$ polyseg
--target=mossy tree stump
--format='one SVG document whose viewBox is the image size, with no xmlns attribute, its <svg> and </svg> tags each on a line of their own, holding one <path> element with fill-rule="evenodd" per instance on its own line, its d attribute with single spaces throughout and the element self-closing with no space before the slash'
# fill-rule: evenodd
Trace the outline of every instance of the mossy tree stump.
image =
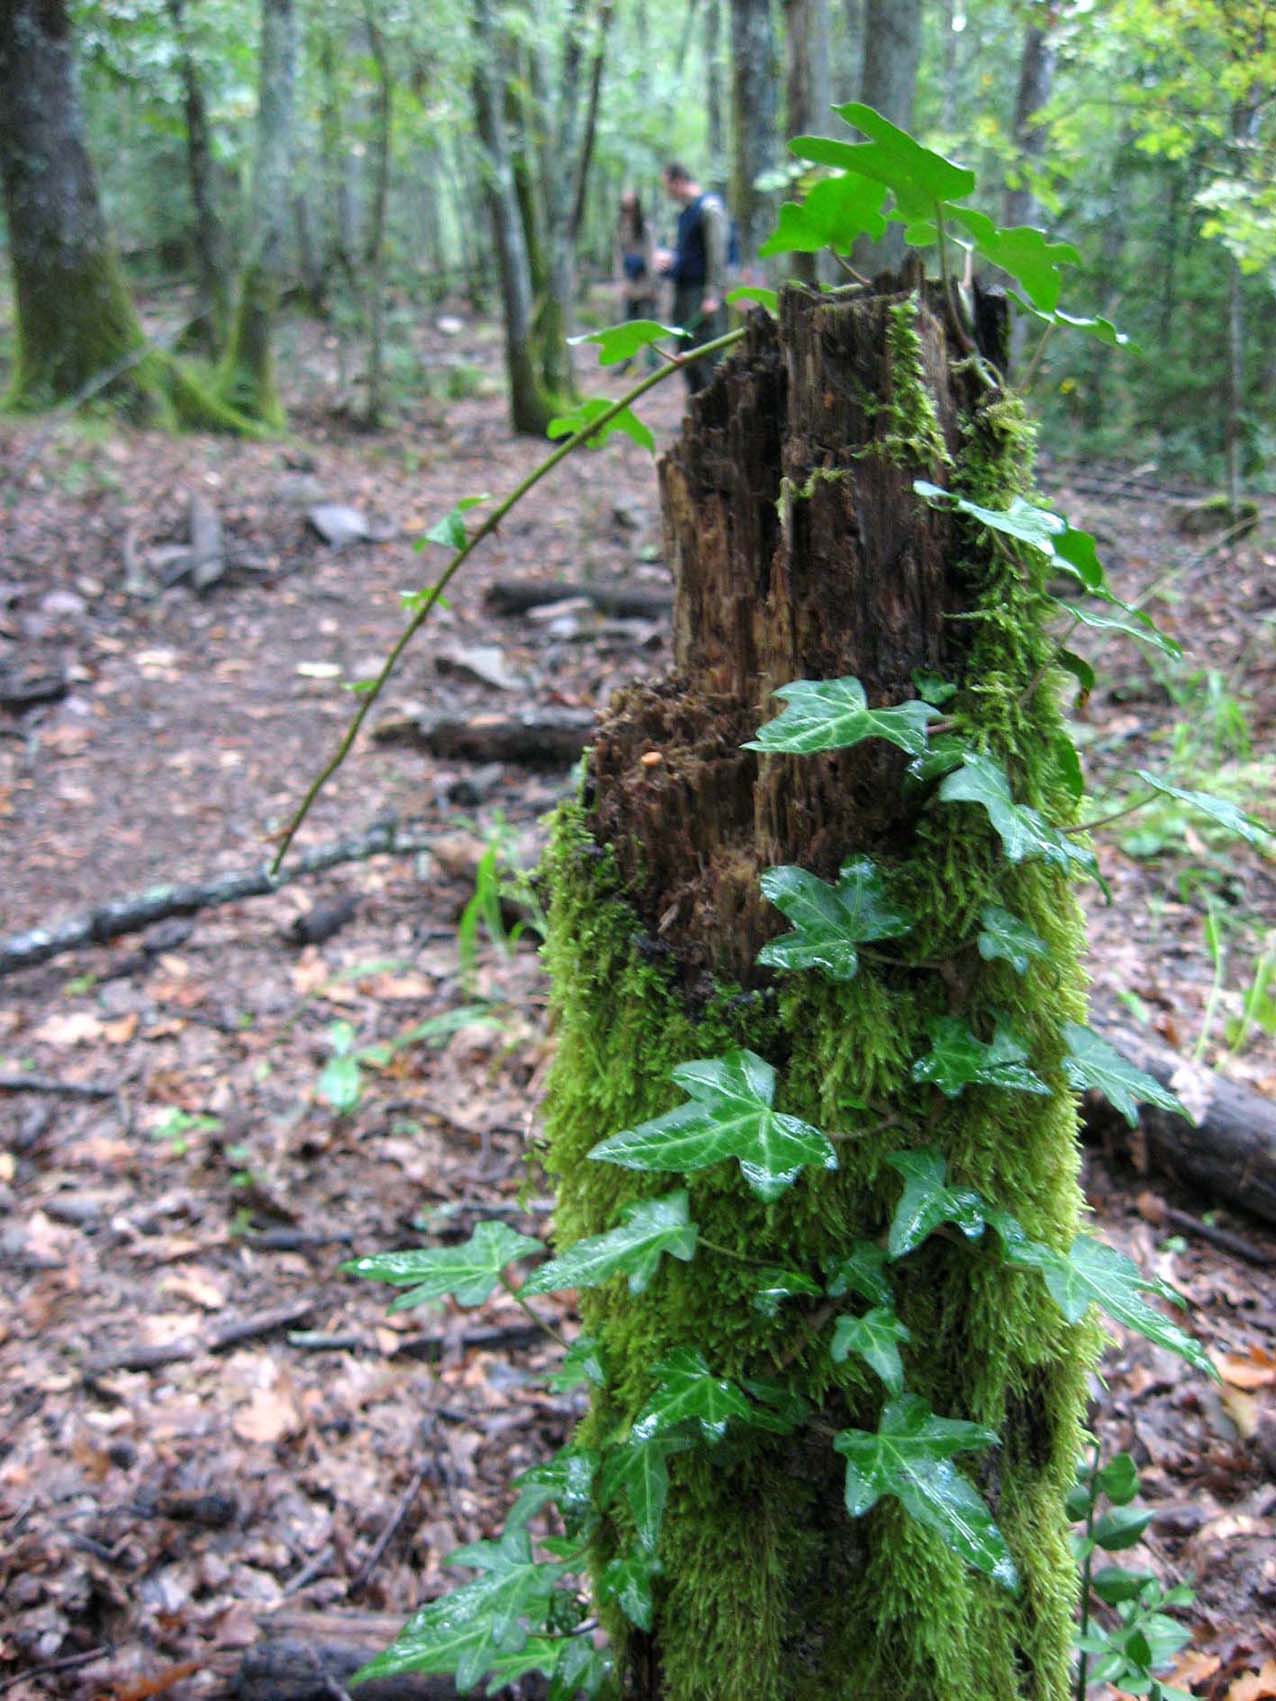
<svg viewBox="0 0 1276 1701">
<path fill-rule="evenodd" d="M 687 1178 L 702 1247 L 691 1265 L 669 1260 L 639 1298 L 618 1280 L 581 1297 L 609 1374 L 582 1437 L 594 1446 L 620 1438 L 653 1391 L 652 1365 L 676 1347 L 699 1346 L 717 1375 L 785 1381 L 813 1401 L 818 1418 L 790 1437 L 745 1430 L 673 1458 L 651 1633 L 604 1607 L 632 1698 L 692 1701 L 1064 1701 L 1076 1586 L 1063 1507 L 1078 1451 L 1090 1333 L 1069 1329 L 1038 1284 L 958 1237 L 933 1236 L 896 1270 L 908 1384 L 942 1414 L 994 1427 L 1002 1445 L 968 1467 L 1009 1542 L 1022 1581 L 1015 1594 L 974 1573 L 890 1499 L 857 1521 L 847 1516 L 833 1430 L 877 1427 L 883 1388 L 862 1361 L 831 1362 L 828 1302 L 795 1300 L 770 1317 L 751 1304 L 762 1263 L 811 1271 L 859 1237 L 881 1238 L 900 1192 L 886 1157 L 903 1148 L 938 1145 L 955 1180 L 1015 1214 L 1031 1235 L 1066 1248 L 1079 1220 L 1075 1102 L 1062 1077 L 1060 1023 L 1083 1015 L 1079 915 L 1062 876 L 1041 862 L 1008 865 L 982 810 L 929 807 L 901 752 L 878 740 L 828 757 L 761 757 L 740 747 L 778 710 L 769 694 L 793 680 L 858 676 L 875 708 L 916 696 L 915 669 L 959 687 L 945 713 L 961 737 L 1007 764 L 1019 798 L 1066 822 L 1074 808 L 1056 758 L 1061 723 L 1051 687 L 1043 589 L 989 539 L 913 495 L 919 476 L 996 507 L 1029 485 L 1031 431 L 980 355 L 957 350 L 930 293 L 884 279 L 874 294 L 783 293 L 778 323 L 755 313 L 742 348 L 698 399 L 661 473 L 666 545 L 677 576 L 674 674 L 620 693 L 600 727 L 579 805 L 561 816 L 549 864 L 557 1052 L 547 1108 L 548 1161 L 560 1187 L 559 1246 L 610 1228 L 622 1203 L 667 1191 L 670 1181 L 587 1159 L 597 1141 L 675 1106 L 672 1066 L 747 1045 L 779 1070 L 779 1106 L 836 1136 L 838 1171 L 808 1171 L 773 1204 L 764 1204 L 726 1163 Z M 827 879 L 853 854 L 869 854 L 909 902 L 913 933 L 863 957 L 854 981 L 772 976 L 755 959 L 783 923 L 757 889 L 767 866 L 796 863 Z M 927 1022 L 958 1013 L 985 1037 L 1008 1014 L 1053 1093 L 1043 1097 L 973 1087 L 954 1100 L 912 1080 L 912 1062 L 928 1050 Z M 1053 950 L 1023 978 L 974 949 L 981 906 L 1005 903 Z M 621 1510 L 602 1528 L 597 1564 L 632 1541 Z M 983 304 L 985 353 L 1003 329 L 996 304 Z"/>
</svg>

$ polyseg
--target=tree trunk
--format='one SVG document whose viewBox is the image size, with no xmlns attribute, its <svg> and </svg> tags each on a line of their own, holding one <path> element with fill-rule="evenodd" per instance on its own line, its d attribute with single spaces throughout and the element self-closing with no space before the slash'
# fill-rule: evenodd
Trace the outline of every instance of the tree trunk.
<svg viewBox="0 0 1276 1701">
<path fill-rule="evenodd" d="M 707 118 L 707 140 L 710 180 L 716 188 L 720 178 L 724 177 L 726 150 L 722 74 L 720 58 L 721 0 L 706 0 L 704 23 L 704 45 Z"/>
<path fill-rule="evenodd" d="M 769 0 L 731 0 L 732 108 L 731 209 L 737 224 L 741 254 L 746 262 L 752 261 L 765 234 L 771 198 L 755 188 L 756 178 L 775 164 L 778 148 L 778 82 L 776 44 Z"/>
<path fill-rule="evenodd" d="M 675 1348 L 699 1347 L 716 1377 L 778 1379 L 813 1403 L 812 1423 L 783 1438 L 733 1424 L 724 1442 L 672 1456 L 650 1633 L 634 1629 L 605 1598 L 602 1613 L 639 1701 L 1067 1701 L 1075 1582 L 1063 1503 L 1080 1445 L 1090 1333 L 1069 1331 L 1042 1291 L 956 1237 L 931 1239 L 895 1272 L 911 1340 L 906 1376 L 937 1412 L 995 1427 L 1002 1443 L 977 1469 L 1024 1579 L 1014 1595 L 975 1575 L 891 1500 L 851 1520 L 829 1426 L 876 1428 L 882 1388 L 862 1367 L 832 1366 L 819 1302 L 797 1301 L 772 1318 L 750 1306 L 762 1264 L 812 1271 L 858 1237 L 881 1238 L 897 1195 L 883 1160 L 900 1147 L 939 1144 L 959 1185 L 976 1185 L 1055 1245 L 1067 1244 L 1079 1220 L 1075 1100 L 1060 1079 L 1061 1018 L 1081 1018 L 1080 915 L 1061 878 L 1042 862 L 1005 864 L 983 820 L 922 804 L 901 785 L 906 758 L 879 741 L 826 758 L 759 757 L 741 747 L 775 711 L 768 694 L 797 678 L 858 677 L 877 706 L 914 696 L 913 670 L 934 670 L 961 688 L 951 711 L 959 728 L 1008 763 L 1020 795 L 1067 821 L 1073 815 L 1050 755 L 1062 723 L 1052 694 L 1031 687 L 1049 658 L 1044 597 L 983 538 L 919 503 L 911 485 L 921 475 L 998 506 L 1030 486 L 1030 432 L 1018 402 L 989 389 L 974 363 L 952 359 L 940 318 L 885 278 L 881 295 L 835 300 L 795 288 L 782 295 L 779 325 L 755 313 L 742 351 L 718 373 L 661 469 L 667 556 L 676 567 L 675 675 L 619 694 L 595 737 L 580 804 L 561 813 L 549 864 L 557 1047 L 547 1106 L 548 1163 L 559 1179 L 558 1234 L 565 1245 L 613 1226 L 620 1205 L 653 1195 L 653 1179 L 586 1156 L 601 1137 L 671 1108 L 671 1066 L 747 1045 L 780 1070 L 780 1109 L 843 1133 L 836 1174 L 810 1172 L 766 1205 L 723 1163 L 687 1178 L 701 1246 L 692 1264 L 669 1261 L 639 1296 L 617 1281 L 580 1296 L 608 1377 L 578 1440 L 594 1447 L 623 1436 L 653 1391 L 652 1366 Z M 804 974 L 773 980 L 755 961 L 778 924 L 757 890 L 760 870 L 792 862 L 830 878 L 847 856 L 872 854 L 910 894 L 915 946 L 901 958 L 866 961 L 848 984 Z M 986 1032 L 1007 1011 L 1056 1089 L 1049 1097 L 978 1091 L 948 1102 L 918 1090 L 910 1069 L 953 1000 Z M 1051 971 L 1023 981 L 973 950 L 978 912 L 994 893 L 1051 943 Z M 632 1543 L 622 1507 L 598 1536 L 596 1566 Z"/>
<path fill-rule="evenodd" d="M 567 336 L 571 333 L 574 305 L 575 261 L 574 237 L 571 226 L 575 169 L 579 153 L 581 83 L 586 15 L 585 0 L 570 0 L 564 27 L 562 58 L 558 77 L 553 130 L 554 158 L 545 176 L 549 286 L 539 327 L 541 377 L 550 396 L 567 400 L 575 397 L 575 384 Z"/>
<path fill-rule="evenodd" d="M 367 378 L 366 421 L 371 427 L 380 424 L 384 408 L 384 336 L 387 204 L 389 191 L 391 134 L 393 113 L 393 91 L 385 41 L 376 13 L 374 0 L 365 0 L 365 17 L 371 53 L 376 70 L 376 91 L 374 99 L 374 176 L 367 260 L 369 268 L 369 356 Z"/>
<path fill-rule="evenodd" d="M 294 0 L 262 0 L 257 137 L 248 261 L 241 274 L 239 299 L 219 382 L 221 395 L 240 412 L 272 428 L 281 428 L 285 418 L 277 389 L 272 346 L 272 330 L 284 269 L 284 230 L 291 172 L 298 37 Z"/>
<path fill-rule="evenodd" d="M 832 102 L 828 0 L 785 0 L 787 76 L 786 83 L 786 125 L 789 135 L 821 134 L 827 126 Z M 795 277 L 811 285 L 820 281 L 819 255 L 794 253 L 790 260 L 790 269 Z"/>
<path fill-rule="evenodd" d="M 1003 199 L 1002 223 L 1008 226 L 1030 224 L 1036 215 L 1036 202 L 1031 188 L 1030 170 L 1042 153 L 1046 134 L 1035 119 L 1050 97 L 1054 69 L 1055 51 L 1052 35 L 1056 7 L 1052 4 L 1038 5 L 1025 29 L 1012 130 L 1012 136 L 1018 155 L 1014 182 L 1006 188 Z"/>
<path fill-rule="evenodd" d="M 844 58 L 839 65 L 838 86 L 857 91 L 861 90 L 863 81 L 864 39 L 864 0 L 844 0 L 842 11 L 844 38 Z"/>
<path fill-rule="evenodd" d="M 900 128 L 911 129 L 922 37 L 920 0 L 864 0 L 863 64 L 859 98 Z M 870 276 L 900 267 L 905 249 L 902 224 L 893 221 L 880 243 L 861 238 L 853 252 L 853 262 L 858 270 Z"/>
<path fill-rule="evenodd" d="M 554 411 L 540 384 L 532 355 L 532 294 L 528 257 L 503 122 L 492 67 L 497 61 L 489 0 L 473 0 L 472 11 L 476 49 L 472 83 L 478 136 L 484 150 L 483 189 L 498 260 L 503 308 L 507 378 L 509 382 L 511 427 L 517 432 L 543 437 Z"/>
<path fill-rule="evenodd" d="M 217 355 L 225 345 L 231 319 L 231 303 L 226 264 L 226 246 L 223 228 L 217 212 L 213 178 L 213 162 L 206 105 L 200 76 L 195 60 L 183 0 L 165 0 L 177 47 L 186 123 L 187 161 L 194 214 L 194 242 L 199 274 L 199 305 L 203 318 L 198 339 L 211 354 Z"/>
<path fill-rule="evenodd" d="M 1227 409 L 1224 432 L 1225 468 L 1229 513 L 1233 522 L 1240 518 L 1243 487 L 1243 456 L 1246 341 L 1242 268 L 1236 254 L 1229 254 L 1227 327 L 1228 379 L 1226 387 Z M 1252 145 L 1257 128 L 1258 110 L 1252 103 L 1236 102 L 1231 110 L 1232 151 L 1238 158 L 1237 176 L 1243 181 L 1247 162 L 1245 156 Z"/>
</svg>

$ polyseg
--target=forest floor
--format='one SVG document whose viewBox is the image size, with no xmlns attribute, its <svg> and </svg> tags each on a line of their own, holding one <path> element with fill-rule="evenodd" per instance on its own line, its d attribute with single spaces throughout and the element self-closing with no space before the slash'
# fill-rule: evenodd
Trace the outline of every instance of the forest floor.
<svg viewBox="0 0 1276 1701">
<path fill-rule="evenodd" d="M 457 927 L 488 837 L 530 863 L 568 772 L 472 767 L 366 739 L 315 808 L 303 845 L 364 831 L 389 807 L 431 843 L 416 855 L 383 856 L 23 970 L 0 983 L 0 1694 L 135 1700 L 225 1693 L 248 1648 L 289 1631 L 376 1647 L 414 1606 L 448 1587 L 447 1553 L 500 1527 L 511 1477 L 565 1439 L 578 1407 L 543 1380 L 549 1359 L 514 1306 L 385 1316 L 384 1291 L 342 1276 L 341 1260 L 434 1233 L 453 1237 L 496 1209 L 529 1232 L 545 1232 L 548 1201 L 521 1196 L 548 1050 L 544 982 L 533 949 L 480 938 L 463 963 Z M 0 676 L 62 675 L 61 697 L 0 718 L 0 932 L 7 935 L 155 884 L 253 868 L 337 738 L 353 705 L 342 684 L 370 674 L 401 625 L 399 593 L 427 582 L 442 552 L 414 545 L 460 495 L 507 490 L 542 457 L 539 444 L 510 439 L 496 383 L 497 334 L 462 314 L 422 313 L 415 355 L 438 395 L 375 436 L 352 427 L 334 339 L 320 325 L 289 324 L 283 354 L 293 428 L 287 441 L 251 444 L 47 422 L 0 422 Z M 1273 1257 L 1273 1234 L 1092 1152 L 1086 1187 L 1101 1232 L 1179 1289 L 1224 1375 L 1217 1388 L 1138 1338 L 1117 1335 L 1094 1417 L 1104 1453 L 1133 1452 L 1154 1517 L 1147 1551 L 1158 1573 L 1196 1586 L 1177 1683 L 1214 1701 L 1276 1697 L 1276 1286 L 1263 1268 L 1161 1227 L 1160 1202 L 1207 1214 Z M 1276 520 L 1223 550 L 1175 529 L 1177 504 L 1144 473 L 1046 466 L 1044 485 L 1072 519 L 1095 530 L 1119 592 L 1140 596 L 1192 652 L 1176 678 L 1153 656 L 1090 637 L 1101 680 L 1078 724 L 1099 802 L 1120 794 L 1119 771 L 1151 761 L 1187 784 L 1269 790 L 1276 767 Z M 547 706 L 597 708 L 620 683 L 668 664 L 665 622 L 597 617 L 575 605 L 548 621 L 487 613 L 482 594 L 493 579 L 559 579 L 667 590 L 651 459 L 620 439 L 536 491 L 474 563 L 373 722 L 447 705 L 472 716 Z M 1276 922 L 1276 863 L 1217 841 L 1169 806 L 1115 827 L 1100 851 L 1116 904 L 1088 892 L 1096 1002 L 1276 1098 L 1275 1006 L 1248 993 Z M 195 495 L 218 512 L 230 570 L 207 594 L 155 588 Z M 305 518 L 322 501 L 354 505 L 381 540 L 328 547 Z M 322 944 L 290 942 L 296 920 L 346 898 L 354 913 Z M 683 404 L 674 379 L 645 410 L 667 441 Z"/>
</svg>

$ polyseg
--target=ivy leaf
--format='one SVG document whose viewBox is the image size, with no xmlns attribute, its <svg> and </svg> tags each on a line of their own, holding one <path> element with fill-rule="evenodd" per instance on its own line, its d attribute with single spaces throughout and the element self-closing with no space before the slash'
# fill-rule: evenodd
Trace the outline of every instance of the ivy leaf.
<svg viewBox="0 0 1276 1701">
<path fill-rule="evenodd" d="M 588 397 L 569 412 L 551 419 L 547 428 L 547 435 L 552 439 L 572 437 L 585 430 L 615 406 L 614 400 L 604 397 Z M 654 454 L 656 445 L 653 432 L 628 406 L 618 412 L 607 424 L 594 432 L 588 440 L 591 447 L 598 447 L 609 437 L 618 432 L 626 435 L 639 446 Z"/>
<path fill-rule="evenodd" d="M 469 511 L 490 499 L 490 495 L 485 493 L 481 495 L 461 498 L 445 516 L 423 534 L 424 541 L 436 543 L 454 552 L 464 548 L 469 539 L 463 517 Z"/>
<path fill-rule="evenodd" d="M 768 753 L 809 754 L 853 747 L 867 738 L 882 738 L 917 757 L 926 750 L 926 724 L 939 716 L 937 710 L 922 701 L 911 701 L 895 707 L 870 710 L 861 681 L 851 677 L 828 681 L 797 680 L 773 693 L 788 704 L 780 716 L 762 726 L 757 738 L 742 747 Z"/>
<path fill-rule="evenodd" d="M 1001 1240 L 1006 1261 L 1013 1266 L 1039 1271 L 1050 1294 L 1069 1324 L 1079 1323 L 1093 1303 L 1127 1327 L 1171 1351 L 1217 1381 L 1220 1374 L 1198 1342 L 1157 1307 L 1150 1305 L 1143 1295 L 1150 1292 L 1181 1306 L 1182 1299 L 1165 1283 L 1146 1277 L 1131 1261 L 1102 1242 L 1088 1236 L 1078 1236 L 1065 1254 L 1029 1238 L 1015 1218 L 1000 1210 L 988 1210 L 987 1219 Z"/>
<path fill-rule="evenodd" d="M 920 1396 L 904 1394 L 891 1401 L 884 1409 L 877 1434 L 849 1428 L 835 1436 L 834 1448 L 847 1459 L 845 1501 L 851 1517 L 864 1516 L 884 1494 L 896 1497 L 911 1517 L 933 1531 L 967 1563 L 1012 1591 L 1019 1582 L 1011 1555 L 987 1505 L 968 1480 L 950 1462 L 955 1455 L 996 1445 L 996 1433 L 974 1423 L 937 1417 Z"/>
<path fill-rule="evenodd" d="M 1141 348 L 1129 335 L 1118 330 L 1112 321 L 1102 316 L 1077 316 L 1056 308 L 1050 311 L 1040 309 L 1014 291 L 1009 289 L 1006 294 L 1028 315 L 1045 323 L 1082 332 L 1111 347 L 1129 349 L 1132 353 L 1142 354 Z"/>
<path fill-rule="evenodd" d="M 413 1290 L 396 1300 L 390 1309 L 399 1310 L 452 1295 L 460 1305 L 481 1305 L 499 1284 L 503 1270 L 510 1262 L 546 1251 L 541 1241 L 517 1233 L 504 1222 L 478 1223 L 469 1241 L 461 1245 L 376 1254 L 351 1260 L 341 1266 L 343 1272 Z"/>
<path fill-rule="evenodd" d="M 668 1457 L 692 1447 L 690 1438 L 668 1433 L 651 1433 L 635 1430 L 625 1444 L 608 1450 L 603 1459 L 601 1483 L 605 1502 L 610 1505 L 622 1491 L 632 1511 L 639 1542 L 650 1551 L 656 1551 L 668 1493 Z"/>
<path fill-rule="evenodd" d="M 853 1291 L 874 1306 L 893 1309 L 894 1301 L 893 1290 L 885 1271 L 889 1260 L 887 1250 L 872 1241 L 860 1240 L 854 1243 L 849 1253 L 829 1263 L 826 1267 L 828 1296 L 837 1298 Z"/>
<path fill-rule="evenodd" d="M 643 318 L 631 320 L 599 330 L 567 338 L 569 345 L 596 344 L 599 349 L 599 365 L 611 365 L 630 360 L 643 348 L 669 338 L 687 338 L 690 333 L 684 329 L 666 325 L 657 321 Z"/>
<path fill-rule="evenodd" d="M 987 905 L 980 912 L 982 928 L 977 940 L 979 954 L 985 961 L 1006 960 L 1020 976 L 1027 974 L 1032 959 L 1049 960 L 1050 950 L 1044 941 L 1027 925 L 1001 906 Z"/>
<path fill-rule="evenodd" d="M 689 1172 L 732 1159 L 739 1161 L 745 1181 L 763 1200 L 773 1200 L 792 1184 L 804 1166 L 813 1164 L 829 1170 L 837 1168 L 835 1149 L 821 1131 L 795 1117 L 778 1113 L 771 1108 L 776 1082 L 774 1068 L 750 1050 L 733 1050 L 721 1058 L 686 1062 L 673 1070 L 673 1080 L 685 1089 L 692 1101 L 658 1118 L 604 1140 L 589 1152 L 591 1158 L 638 1170 Z"/>
<path fill-rule="evenodd" d="M 876 1308 L 861 1317 L 842 1316 L 838 1319 L 829 1351 L 835 1363 L 842 1363 L 852 1353 L 861 1358 L 874 1370 L 891 1393 L 899 1395 L 903 1387 L 903 1367 L 898 1343 L 910 1341 L 912 1335 L 892 1310 Z"/>
<path fill-rule="evenodd" d="M 533 1673 L 539 1672 L 549 1679 L 548 1701 L 574 1701 L 582 1693 L 591 1698 L 600 1696 L 611 1675 L 612 1663 L 605 1651 L 595 1647 L 588 1636 L 578 1635 L 566 1637 L 561 1634 L 531 1638 L 519 1652 L 494 1656 L 487 1667 L 488 1683 L 486 1694 L 495 1695 Z"/>
<path fill-rule="evenodd" d="M 893 1217 L 888 1238 L 888 1253 L 891 1260 L 896 1260 L 917 1249 L 939 1225 L 951 1222 L 970 1240 L 980 1238 L 985 1226 L 984 1202 L 976 1192 L 949 1187 L 946 1177 L 946 1160 L 933 1147 L 919 1150 L 891 1153 L 885 1162 L 905 1179 L 904 1191 Z"/>
<path fill-rule="evenodd" d="M 820 1284 L 806 1274 L 776 1267 L 760 1271 L 761 1286 L 752 1295 L 752 1307 L 767 1317 L 774 1318 L 785 1300 L 796 1297 L 820 1297 L 824 1291 Z"/>
<path fill-rule="evenodd" d="M 780 206 L 776 228 L 759 249 L 759 258 L 790 252 L 815 253 L 827 248 L 849 255 L 858 236 L 866 235 L 877 241 L 884 233 L 887 222 L 882 212 L 886 191 L 885 186 L 856 173 L 828 178 L 814 184 L 801 203 L 785 202 Z"/>
<path fill-rule="evenodd" d="M 1159 629 L 1147 615 L 1125 603 L 1114 601 L 1111 606 L 1123 612 L 1113 614 L 1106 609 L 1092 609 L 1081 603 L 1059 604 L 1072 616 L 1082 624 L 1093 629 L 1118 632 L 1146 644 L 1172 659 L 1181 659 L 1184 653 L 1181 645 Z M 1092 689 L 1093 677 L 1091 672 L 1091 685 L 1086 689 Z"/>
<path fill-rule="evenodd" d="M 915 1061 L 911 1075 L 916 1082 L 933 1082 L 948 1098 L 957 1098 L 967 1085 L 984 1085 L 1048 1096 L 1051 1089 L 1027 1065 L 1027 1050 L 1010 1029 L 999 1024 L 992 1043 L 981 1042 L 960 1018 L 944 1017 L 927 1024 L 933 1047 L 928 1055 Z"/>
<path fill-rule="evenodd" d="M 1098 866 L 1093 854 L 1078 845 L 1029 806 L 1016 804 L 1004 768 L 989 756 L 966 752 L 961 767 L 948 775 L 941 783 L 938 796 L 942 802 L 969 802 L 983 807 L 1002 842 L 1007 859 L 1014 864 L 1029 858 L 1039 858 L 1066 872 L 1075 867 L 1098 877 Z"/>
<path fill-rule="evenodd" d="M 748 1421 L 752 1415 L 750 1406 L 734 1383 L 713 1376 L 702 1353 L 698 1349 L 682 1346 L 654 1366 L 654 1374 L 661 1379 L 657 1390 L 634 1425 L 634 1434 L 641 1440 L 661 1433 L 685 1422 L 697 1423 L 705 1441 L 715 1443 L 721 1439 L 731 1418 Z"/>
<path fill-rule="evenodd" d="M 913 490 L 935 506 L 947 506 L 976 520 L 986 528 L 1029 545 L 1083 584 L 1087 592 L 1113 602 L 1092 534 L 1071 527 L 1064 517 L 1036 506 L 1017 496 L 1006 510 L 989 509 L 924 480 L 914 480 Z"/>
<path fill-rule="evenodd" d="M 1138 1103 L 1146 1102 L 1192 1121 L 1190 1113 L 1177 1097 L 1149 1074 L 1135 1067 L 1109 1043 L 1084 1025 L 1066 1021 L 1062 1031 L 1068 1050 L 1063 1061 L 1064 1074 L 1077 1091 L 1098 1090 L 1132 1128 L 1138 1125 Z"/>
<path fill-rule="evenodd" d="M 592 1512 L 592 1487 L 598 1471 L 600 1456 L 597 1451 L 572 1444 L 563 1448 L 548 1461 L 521 1474 L 513 1485 L 520 1493 L 506 1520 L 505 1532 L 522 1528 L 549 1504 L 556 1504 L 562 1512 L 569 1529 L 573 1529 Z"/>
<path fill-rule="evenodd" d="M 653 1552 L 640 1552 L 612 1559 L 603 1569 L 600 1580 L 603 1596 L 617 1601 L 628 1620 L 640 1629 L 648 1632 L 652 1630 L 653 1614 L 652 1579 L 660 1572 L 660 1564 Z"/>
<path fill-rule="evenodd" d="M 749 1422 L 752 1428 L 760 1428 L 779 1435 L 786 1435 L 805 1424 L 810 1417 L 811 1405 L 802 1395 L 780 1384 L 760 1379 L 746 1379 L 743 1384 L 745 1390 L 755 1402 L 750 1409 Z"/>
<path fill-rule="evenodd" d="M 747 285 L 738 287 L 727 294 L 725 300 L 729 305 L 747 301 L 757 303 L 763 307 L 774 317 L 778 312 L 778 291 L 755 285 Z"/>
<path fill-rule="evenodd" d="M 763 946 L 757 961 L 784 970 L 821 969 L 833 981 L 853 980 L 858 968 L 857 943 L 899 936 L 912 928 L 908 917 L 888 905 L 880 876 L 870 858 L 860 857 L 843 864 L 835 887 L 799 867 L 785 865 L 764 870 L 760 882 L 763 893 L 794 925 L 794 931 Z"/>
<path fill-rule="evenodd" d="M 939 675 L 923 669 L 914 669 L 912 675 L 912 682 L 920 698 L 940 709 L 957 694 L 958 688 L 955 684 L 944 681 Z"/>
<path fill-rule="evenodd" d="M 1157 792 L 1175 799 L 1209 818 L 1229 832 L 1258 848 L 1271 848 L 1276 845 L 1276 832 L 1258 819 L 1245 813 L 1232 803 L 1207 793 L 1175 787 L 1147 770 L 1138 770 L 1138 777 Z"/>
<path fill-rule="evenodd" d="M 604 1386 L 605 1375 L 599 1352 L 599 1344 L 595 1337 L 582 1331 L 571 1344 L 559 1365 L 547 1378 L 549 1387 L 556 1392 L 567 1392 L 588 1382 L 597 1387 Z"/>
<path fill-rule="evenodd" d="M 561 1255 L 536 1270 L 520 1291 L 532 1295 L 572 1288 L 583 1289 L 597 1287 L 617 1274 L 628 1273 L 630 1293 L 637 1295 L 645 1290 L 658 1266 L 662 1252 L 687 1262 L 694 1256 L 698 1231 L 688 1218 L 689 1196 L 684 1189 L 661 1197 L 628 1205 L 621 1210 L 622 1225 L 608 1232 L 578 1242 Z"/>
</svg>

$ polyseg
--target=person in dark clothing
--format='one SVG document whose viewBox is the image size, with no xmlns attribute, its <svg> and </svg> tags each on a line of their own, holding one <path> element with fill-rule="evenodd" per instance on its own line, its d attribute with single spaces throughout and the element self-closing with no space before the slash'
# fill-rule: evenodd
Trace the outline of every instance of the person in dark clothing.
<svg viewBox="0 0 1276 1701">
<path fill-rule="evenodd" d="M 625 320 L 655 318 L 657 285 L 654 242 L 638 196 L 634 190 L 626 190 L 621 198 L 615 235 L 615 267 L 620 287 Z M 647 371 L 654 370 L 660 363 L 654 348 L 649 345 L 646 351 Z M 627 360 L 617 369 L 623 374 L 633 362 Z"/>
<path fill-rule="evenodd" d="M 663 269 L 674 285 L 672 321 L 691 334 L 681 348 L 696 347 L 724 335 L 728 326 L 724 299 L 729 227 L 725 206 L 716 195 L 703 191 L 684 166 L 673 161 L 664 168 L 661 181 L 668 196 L 681 206 L 673 254 L 666 254 Z M 684 374 L 689 393 L 694 395 L 709 382 L 711 360 L 699 360 L 685 367 Z"/>
</svg>

